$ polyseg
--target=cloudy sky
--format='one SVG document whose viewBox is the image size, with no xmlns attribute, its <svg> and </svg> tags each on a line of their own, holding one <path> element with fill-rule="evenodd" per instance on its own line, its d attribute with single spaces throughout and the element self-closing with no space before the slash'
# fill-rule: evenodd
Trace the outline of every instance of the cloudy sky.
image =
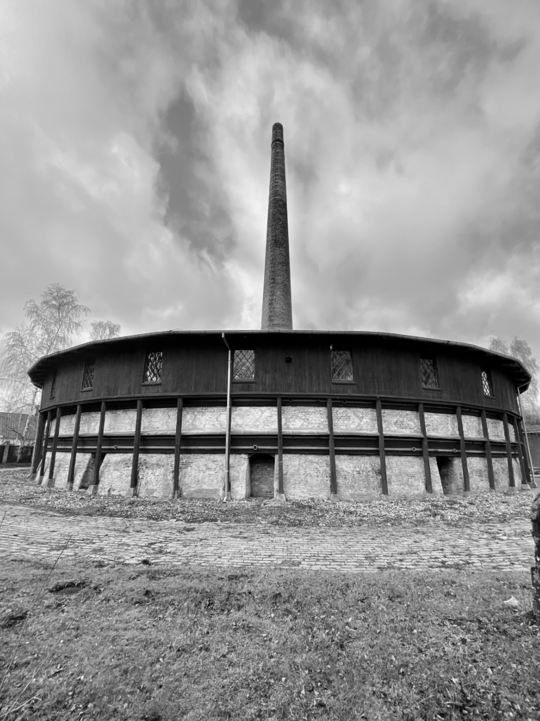
<svg viewBox="0 0 540 721">
<path fill-rule="evenodd" d="M 0 334 L 23 322 L 23 305 L 55 281 L 76 290 L 95 318 L 121 323 L 123 334 L 172 329 L 260 327 L 260 321 L 272 122 L 281 121 L 285 134 L 295 328 L 383 330 L 486 344 L 490 335 L 526 338 L 540 359 L 540 84 L 540 3 L 536 0 L 278 0 L 3 0 L 0 6 L 0 192 L 1 283 Z"/>
</svg>

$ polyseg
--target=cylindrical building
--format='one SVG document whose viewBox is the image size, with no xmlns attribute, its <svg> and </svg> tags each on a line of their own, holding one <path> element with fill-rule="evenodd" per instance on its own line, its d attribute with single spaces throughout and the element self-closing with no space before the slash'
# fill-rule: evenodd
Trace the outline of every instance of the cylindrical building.
<svg viewBox="0 0 540 721">
<path fill-rule="evenodd" d="M 271 174 L 262 330 L 258 331 L 207 331 L 155 333 L 88 343 L 40 359 L 28 372 L 34 384 L 43 390 L 33 471 L 45 484 L 110 493 L 146 496 L 328 498 L 356 500 L 381 496 L 410 497 L 425 493 L 454 493 L 515 488 L 531 481 L 517 396 L 530 382 L 530 374 L 517 359 L 466 344 L 383 333 L 324 331 L 293 331 L 282 126 L 273 127 Z"/>
</svg>

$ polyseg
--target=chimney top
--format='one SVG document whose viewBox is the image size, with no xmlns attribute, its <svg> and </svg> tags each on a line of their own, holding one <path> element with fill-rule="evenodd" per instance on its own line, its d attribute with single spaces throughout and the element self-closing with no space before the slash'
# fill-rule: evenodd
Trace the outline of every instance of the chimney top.
<svg viewBox="0 0 540 721">
<path fill-rule="evenodd" d="M 275 142 L 280 142 L 284 145 L 283 127 L 281 123 L 277 122 L 272 125 L 272 144 Z"/>
</svg>

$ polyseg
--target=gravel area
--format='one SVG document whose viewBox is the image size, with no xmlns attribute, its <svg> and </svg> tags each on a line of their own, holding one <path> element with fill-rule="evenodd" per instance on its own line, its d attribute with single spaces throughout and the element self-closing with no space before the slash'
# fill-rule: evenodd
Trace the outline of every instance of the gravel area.
<svg viewBox="0 0 540 721">
<path fill-rule="evenodd" d="M 427 497 L 415 500 L 393 500 L 388 498 L 363 502 L 318 501 L 314 500 L 280 502 L 273 500 L 251 499 L 224 503 L 216 500 L 202 499 L 181 499 L 174 501 L 164 499 L 130 498 L 115 496 L 91 496 L 79 491 L 69 492 L 62 489 L 44 488 L 29 480 L 27 471 L 9 469 L 0 471 L 0 503 L 32 506 L 71 516 L 102 516 L 156 520 L 177 520 L 189 523 L 202 523 L 206 522 L 267 524 L 311 527 L 316 526 L 327 527 L 406 524 L 419 525 L 438 523 L 461 526 L 464 522 L 497 523 L 530 518 L 531 503 L 539 491 L 517 491 L 511 494 L 491 493 L 461 497 Z"/>
</svg>

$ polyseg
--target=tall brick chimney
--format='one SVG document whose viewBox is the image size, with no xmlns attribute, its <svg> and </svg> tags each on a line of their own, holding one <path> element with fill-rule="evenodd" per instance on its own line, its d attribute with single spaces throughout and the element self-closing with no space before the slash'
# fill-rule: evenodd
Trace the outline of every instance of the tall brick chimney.
<svg viewBox="0 0 540 721">
<path fill-rule="evenodd" d="M 266 330 L 292 330 L 292 309 L 287 208 L 283 127 L 280 123 L 274 123 L 272 131 L 270 182 L 264 284 L 262 318 L 261 329 Z"/>
</svg>

